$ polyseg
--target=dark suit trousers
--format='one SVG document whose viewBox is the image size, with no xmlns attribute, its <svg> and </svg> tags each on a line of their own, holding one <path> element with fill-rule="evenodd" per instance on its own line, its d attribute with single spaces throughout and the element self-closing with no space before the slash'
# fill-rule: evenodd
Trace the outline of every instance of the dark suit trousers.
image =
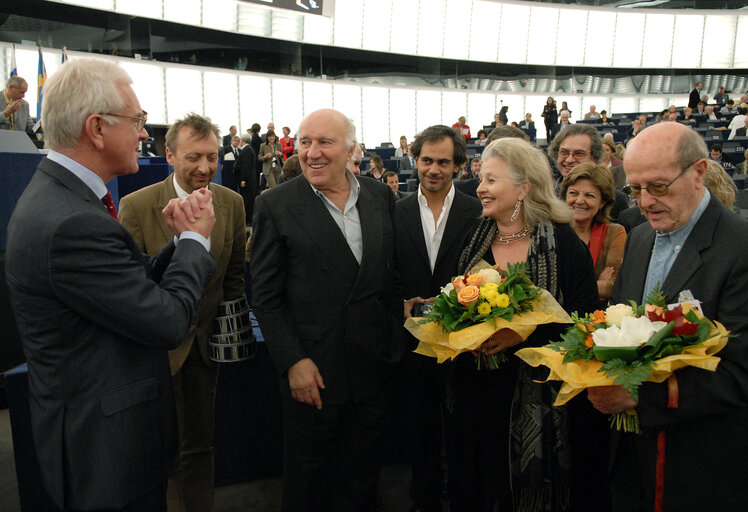
<svg viewBox="0 0 748 512">
<path fill-rule="evenodd" d="M 168 509 L 172 512 L 208 512 L 213 509 L 214 495 L 214 465 L 213 450 L 215 398 L 219 369 L 218 365 L 208 367 L 203 361 L 195 341 L 184 364 L 172 378 L 179 430 L 179 450 L 180 454 L 179 467 L 168 479 Z"/>
<path fill-rule="evenodd" d="M 284 441 L 283 512 L 315 512 L 338 511 L 343 512 L 374 511 L 376 507 L 378 482 L 380 467 L 379 455 L 387 400 L 387 396 L 383 394 L 373 396 L 357 404 L 350 401 L 341 405 L 324 405 L 320 411 L 312 406 L 297 402 L 291 397 L 283 397 Z"/>
<path fill-rule="evenodd" d="M 410 497 L 415 504 L 425 509 L 434 508 L 442 509 L 440 503 L 443 484 L 442 455 L 443 422 L 442 407 L 444 400 L 448 367 L 449 363 L 437 364 L 436 359 L 409 352 L 405 355 L 403 363 L 407 378 L 407 401 L 410 459 L 413 474 L 410 492 Z"/>
<path fill-rule="evenodd" d="M 91 512 L 164 512 L 167 510 L 166 503 L 166 481 L 161 481 L 156 484 L 153 489 L 144 495 L 136 499 L 125 507 L 118 509 L 105 509 Z M 80 512 L 73 509 L 64 509 L 64 512 Z"/>
</svg>

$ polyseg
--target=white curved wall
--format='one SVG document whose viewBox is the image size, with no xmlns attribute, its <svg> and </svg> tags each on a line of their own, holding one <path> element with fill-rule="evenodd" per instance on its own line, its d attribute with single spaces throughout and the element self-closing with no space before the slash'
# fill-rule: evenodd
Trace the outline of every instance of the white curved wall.
<svg viewBox="0 0 748 512">
<path fill-rule="evenodd" d="M 226 134 L 230 125 L 238 125 L 242 133 L 254 122 L 259 122 L 264 129 L 268 122 L 274 122 L 277 129 L 287 125 L 294 133 L 305 114 L 326 106 L 339 110 L 355 121 L 358 138 L 370 148 L 387 141 L 397 142 L 401 134 L 409 138 L 427 126 L 441 123 L 451 125 L 462 115 L 466 116 L 474 134 L 485 124 L 489 124 L 502 105 L 509 106 L 509 121 L 520 121 L 526 112 L 532 113 L 540 136 L 544 135 L 541 114 L 546 94 L 500 93 L 434 88 L 402 88 L 360 84 L 346 81 L 301 78 L 227 70 L 163 62 L 141 61 L 129 58 L 96 55 L 80 52 L 68 52 L 70 59 L 94 57 L 118 61 L 134 79 L 133 87 L 152 124 L 168 124 L 192 111 L 211 117 Z M 571 94 L 556 97 L 557 101 L 567 101 L 576 119 L 589 109 L 591 103 L 612 113 L 662 110 L 670 104 L 686 105 L 687 96 L 617 94 L 601 96 Z M 30 85 L 27 97 L 32 112 L 36 112 L 36 80 L 38 53 L 36 47 L 16 45 L 16 61 L 19 75 L 27 79 Z M 42 49 L 48 77 L 61 65 L 61 51 L 57 49 Z M 0 42 L 0 72 L 7 77 L 10 70 L 11 44 Z"/>
<path fill-rule="evenodd" d="M 748 11 L 653 10 L 610 9 L 525 2 L 507 2 L 487 0 L 336 0 L 332 18 L 264 7 L 235 0 L 55 0 L 60 2 L 238 33 L 317 44 L 405 54 L 466 60 L 523 64 L 627 68 L 748 68 Z"/>
</svg>

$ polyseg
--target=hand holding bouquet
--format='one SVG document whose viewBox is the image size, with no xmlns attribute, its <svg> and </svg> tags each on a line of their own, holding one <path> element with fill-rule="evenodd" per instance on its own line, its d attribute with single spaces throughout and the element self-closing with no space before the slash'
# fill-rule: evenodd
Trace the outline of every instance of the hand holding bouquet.
<svg viewBox="0 0 748 512">
<path fill-rule="evenodd" d="M 452 359 L 461 353 L 478 350 L 493 334 L 502 329 L 509 329 L 523 340 L 527 338 L 539 324 L 555 322 L 567 323 L 572 320 L 547 291 L 535 287 L 527 276 L 524 264 L 509 265 L 508 271 L 500 272 L 482 261 L 467 274 L 458 276 L 444 287 L 441 292 L 434 300 L 432 309 L 422 318 L 409 318 L 404 325 L 420 342 L 415 351 L 420 354 L 437 358 L 439 363 Z M 493 354 L 488 355 L 480 354 L 478 365 L 493 369 L 497 368 L 504 354 Z"/>
<path fill-rule="evenodd" d="M 523 349 L 516 354 L 531 366 L 546 365 L 552 370 L 548 380 L 560 380 L 564 382 L 554 405 L 562 405 L 584 389 L 595 386 L 621 385 L 637 401 L 639 386 L 646 381 L 662 382 L 670 377 L 674 371 L 685 366 L 694 366 L 715 372 L 719 359 L 713 355 L 724 347 L 728 339 L 728 333 L 719 322 L 712 323 L 701 314 L 695 302 L 686 301 L 666 307 L 663 294 L 657 290 L 647 298 L 646 304 L 640 306 L 632 302 L 631 305 L 617 304 L 584 316 L 572 313 L 573 324 L 562 337 L 562 341 L 549 344 L 544 347 Z M 625 411 L 611 416 L 612 427 L 629 432 L 639 432 L 638 418 L 635 411 Z"/>
</svg>

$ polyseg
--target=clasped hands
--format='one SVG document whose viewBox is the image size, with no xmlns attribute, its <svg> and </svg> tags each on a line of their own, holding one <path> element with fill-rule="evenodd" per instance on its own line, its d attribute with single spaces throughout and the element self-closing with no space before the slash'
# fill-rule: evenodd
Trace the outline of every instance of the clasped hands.
<svg viewBox="0 0 748 512">
<path fill-rule="evenodd" d="M 20 109 L 22 105 L 22 100 L 12 100 L 7 103 L 6 107 L 3 112 L 6 118 L 8 118 Z"/>
<path fill-rule="evenodd" d="M 201 235 L 207 239 L 211 234 L 215 221 L 215 215 L 212 202 L 212 192 L 206 188 L 202 188 L 194 191 L 183 201 L 177 198 L 171 200 L 162 211 L 166 223 L 178 237 L 183 231 L 192 231 Z"/>
</svg>

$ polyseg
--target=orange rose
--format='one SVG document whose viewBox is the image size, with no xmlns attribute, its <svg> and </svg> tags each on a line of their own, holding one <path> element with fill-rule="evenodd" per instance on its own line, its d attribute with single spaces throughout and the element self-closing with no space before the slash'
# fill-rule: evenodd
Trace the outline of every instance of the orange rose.
<svg viewBox="0 0 748 512">
<path fill-rule="evenodd" d="M 458 293 L 462 291 L 465 287 L 466 286 L 464 281 L 463 280 L 462 276 L 457 276 L 452 283 L 455 289 Z"/>
<path fill-rule="evenodd" d="M 478 286 L 484 281 L 485 277 L 483 275 L 475 273 L 476 274 L 471 274 L 467 277 L 466 282 L 467 285 Z"/>
<path fill-rule="evenodd" d="M 478 300 L 480 295 L 479 288 L 476 286 L 471 285 L 469 286 L 465 286 L 458 294 L 458 302 L 464 306 L 468 307 Z"/>
</svg>

